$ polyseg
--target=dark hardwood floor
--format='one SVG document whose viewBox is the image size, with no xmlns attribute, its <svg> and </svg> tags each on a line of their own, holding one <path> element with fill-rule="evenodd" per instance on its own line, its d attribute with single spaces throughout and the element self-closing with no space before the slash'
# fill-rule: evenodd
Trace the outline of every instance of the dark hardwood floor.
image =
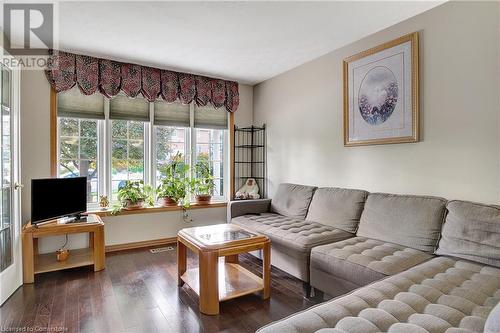
<svg viewBox="0 0 500 333">
<path fill-rule="evenodd" d="M 221 303 L 220 315 L 208 316 L 199 314 L 197 296 L 186 286 L 178 289 L 176 278 L 176 250 L 153 254 L 147 249 L 111 253 L 106 255 L 106 270 L 95 273 L 88 267 L 38 275 L 35 278 L 35 284 L 21 286 L 0 309 L 0 331 L 25 332 L 161 332 L 253 332 L 263 325 L 314 305 L 314 301 L 303 299 L 302 294 L 302 285 L 300 281 L 277 269 L 272 268 L 271 299 L 264 301 L 257 295 L 249 295 Z M 260 274 L 261 262 L 250 255 L 240 255 L 240 261 L 242 265 L 253 272 Z M 196 265 L 196 259 L 190 252 L 188 265 Z"/>
</svg>

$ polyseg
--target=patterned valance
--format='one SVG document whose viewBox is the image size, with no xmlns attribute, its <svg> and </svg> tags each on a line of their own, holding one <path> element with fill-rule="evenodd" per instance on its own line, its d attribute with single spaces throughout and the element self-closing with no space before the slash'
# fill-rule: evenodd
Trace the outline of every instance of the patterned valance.
<svg viewBox="0 0 500 333">
<path fill-rule="evenodd" d="M 194 100 L 198 106 L 204 106 L 210 104 L 217 108 L 225 106 L 228 112 L 234 112 L 238 108 L 239 102 L 238 82 L 228 81 L 201 76 L 165 70 L 132 64 L 80 55 L 59 51 L 52 51 L 50 56 L 49 67 L 46 71 L 46 75 L 53 88 L 58 92 L 70 89 L 76 84 L 84 95 L 90 95 L 98 91 L 110 99 L 122 91 L 128 96 L 134 98 L 141 93 L 148 101 L 152 102 L 159 98 L 171 103 L 178 101 L 184 104 L 189 104 Z"/>
</svg>

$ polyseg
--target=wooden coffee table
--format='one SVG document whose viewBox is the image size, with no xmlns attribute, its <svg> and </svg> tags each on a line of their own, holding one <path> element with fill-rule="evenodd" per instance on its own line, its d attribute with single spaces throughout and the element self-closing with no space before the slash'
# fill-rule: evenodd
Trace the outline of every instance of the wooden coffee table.
<svg viewBox="0 0 500 333">
<path fill-rule="evenodd" d="M 264 300 L 270 297 L 270 251 L 271 241 L 265 236 L 259 235 L 232 224 L 215 225 L 182 229 L 177 237 L 178 273 L 178 285 L 181 286 L 185 283 L 199 295 L 199 311 L 208 315 L 215 315 L 219 313 L 219 302 L 231 299 L 256 292 L 262 291 L 262 296 Z M 263 277 L 260 278 L 238 264 L 238 254 L 263 249 Z M 199 268 L 187 269 L 186 250 L 188 248 L 199 255 Z M 219 262 L 219 257 L 225 257 L 224 262 Z"/>
</svg>

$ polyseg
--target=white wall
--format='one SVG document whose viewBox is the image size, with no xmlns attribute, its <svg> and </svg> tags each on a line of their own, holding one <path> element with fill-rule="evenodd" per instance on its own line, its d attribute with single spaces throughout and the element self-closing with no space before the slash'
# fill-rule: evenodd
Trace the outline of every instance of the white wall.
<svg viewBox="0 0 500 333">
<path fill-rule="evenodd" d="M 234 119 L 235 125 L 242 127 L 249 126 L 253 124 L 253 87 L 248 85 L 240 84 L 239 87 L 240 104 L 238 110 L 234 114 Z"/>
<path fill-rule="evenodd" d="M 22 223 L 27 222 L 30 218 L 30 181 L 34 178 L 50 177 L 50 86 L 43 72 L 27 70 L 22 72 L 21 81 L 21 170 L 22 182 L 25 186 L 22 193 Z M 226 221 L 226 208 L 213 208 L 190 210 L 192 222 L 188 224 L 184 222 L 180 211 L 117 216 L 104 218 L 105 225 L 105 239 L 106 245 L 111 245 L 148 240 L 158 239 L 176 236 L 178 230 L 188 226 L 215 224 Z M 235 114 L 235 125 L 243 126 L 252 124 L 253 98 L 253 87 L 240 84 L 240 105 Z M 64 243 L 64 237 L 53 237 L 41 239 L 39 246 L 42 253 L 53 251 Z M 87 237 L 83 235 L 70 235 L 69 248 L 76 248 L 85 247 L 87 243 Z M 57 198 L 54 198 L 54 204 L 57 204 Z"/>
<path fill-rule="evenodd" d="M 426 194 L 495 203 L 500 200 L 500 153 L 499 146 L 500 119 L 499 79 L 500 63 L 500 3 L 449 2 L 266 81 L 254 87 L 254 122 L 266 122 L 268 130 L 268 164 L 269 194 L 273 194 L 280 182 L 291 182 L 323 186 L 337 186 L 398 193 Z M 421 100 L 421 129 L 422 139 L 421 143 L 347 148 L 343 145 L 342 116 L 342 59 L 413 31 L 420 32 Z"/>
</svg>

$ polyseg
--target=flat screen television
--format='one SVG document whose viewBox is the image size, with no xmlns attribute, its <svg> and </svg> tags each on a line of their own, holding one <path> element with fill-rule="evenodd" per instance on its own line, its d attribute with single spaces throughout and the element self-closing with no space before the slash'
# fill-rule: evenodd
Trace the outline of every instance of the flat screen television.
<svg viewBox="0 0 500 333">
<path fill-rule="evenodd" d="M 59 178 L 37 179 L 32 179 L 31 184 L 31 223 L 35 224 L 49 220 L 64 217 L 75 217 L 79 218 L 80 214 L 86 212 L 87 208 L 87 177 L 76 177 L 74 178 Z"/>
</svg>

